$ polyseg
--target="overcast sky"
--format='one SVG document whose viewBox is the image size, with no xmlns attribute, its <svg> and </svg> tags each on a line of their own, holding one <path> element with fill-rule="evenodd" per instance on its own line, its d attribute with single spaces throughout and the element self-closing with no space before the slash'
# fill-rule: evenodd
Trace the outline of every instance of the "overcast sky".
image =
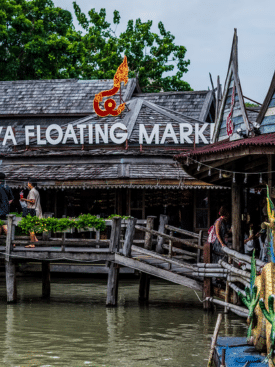
<svg viewBox="0 0 275 367">
<path fill-rule="evenodd" d="M 153 20 L 153 29 L 157 30 L 157 22 L 162 21 L 166 29 L 170 31 L 175 37 L 175 44 L 184 45 L 187 49 L 186 58 L 191 60 L 188 73 L 184 75 L 184 79 L 188 82 L 194 90 L 204 90 L 210 88 L 209 72 L 211 73 L 216 87 L 217 74 L 221 76 L 221 84 L 224 85 L 232 42 L 234 28 L 237 28 L 239 45 L 239 74 L 244 95 L 262 103 L 268 90 L 275 67 L 275 0 L 233 0 L 229 1 L 217 0 L 141 0 L 134 1 L 128 0 L 105 0 L 97 1 L 77 0 L 78 4 L 86 14 L 92 7 L 98 11 L 102 8 L 106 8 L 107 18 L 111 23 L 113 11 L 118 10 L 121 16 L 121 22 L 117 30 L 119 32 L 124 30 L 129 19 L 141 18 L 142 21 Z M 73 12 L 72 0 L 53 0 L 56 5 Z M 77 28 L 77 20 L 75 24 Z"/>
</svg>

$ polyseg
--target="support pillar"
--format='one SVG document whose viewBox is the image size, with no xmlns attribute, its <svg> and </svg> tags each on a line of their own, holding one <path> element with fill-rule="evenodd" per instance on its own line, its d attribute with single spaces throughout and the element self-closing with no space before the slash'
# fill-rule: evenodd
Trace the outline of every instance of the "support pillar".
<svg viewBox="0 0 275 367">
<path fill-rule="evenodd" d="M 42 261 L 42 298 L 49 298 L 50 296 L 51 285 L 50 282 L 50 262 L 44 261 Z"/>
<path fill-rule="evenodd" d="M 141 272 L 140 276 L 139 291 L 139 301 L 147 301 L 149 300 L 150 282 L 150 275 L 145 273 Z M 148 250 L 152 250 L 152 239 L 153 235 L 146 231 L 145 236 L 144 248 Z M 154 222 L 155 216 L 148 216 L 147 219 L 147 223 L 146 228 L 150 229 L 154 229 Z"/>
<path fill-rule="evenodd" d="M 16 267 L 14 262 L 10 255 L 12 251 L 12 241 L 14 237 L 14 233 L 15 227 L 13 223 L 13 221 L 14 215 L 8 215 L 7 218 L 7 226 L 6 249 L 5 264 L 6 278 L 7 303 L 15 303 L 17 300 L 17 295 L 16 274 Z"/>
<path fill-rule="evenodd" d="M 106 306 L 117 306 L 118 290 L 119 268 L 120 267 L 116 264 L 111 262 L 109 265 L 109 269 L 107 287 L 107 291 Z M 109 248 L 110 252 L 119 252 L 120 243 L 121 225 L 121 218 L 119 217 L 114 217 L 112 220 L 112 227 Z"/>
<path fill-rule="evenodd" d="M 231 212 L 232 218 L 232 245 L 233 249 L 239 252 L 242 252 L 243 247 L 241 241 L 241 186 L 235 183 L 232 183 L 232 214 Z"/>
<path fill-rule="evenodd" d="M 165 225 L 169 224 L 168 223 L 168 217 L 166 215 L 162 215 L 161 213 L 160 217 L 160 221 L 158 231 L 162 233 L 165 233 Z M 158 236 L 157 241 L 156 252 L 162 254 L 164 253 L 162 246 L 164 242 L 164 238 L 160 236 Z"/>
</svg>

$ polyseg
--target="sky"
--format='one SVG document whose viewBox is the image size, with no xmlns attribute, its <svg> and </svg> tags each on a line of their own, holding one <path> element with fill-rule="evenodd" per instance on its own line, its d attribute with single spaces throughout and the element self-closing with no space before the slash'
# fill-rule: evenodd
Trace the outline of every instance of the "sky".
<svg viewBox="0 0 275 367">
<path fill-rule="evenodd" d="M 190 59 L 191 63 L 183 79 L 188 82 L 194 90 L 205 90 L 211 87 L 209 73 L 211 74 L 216 87 L 218 74 L 223 87 L 225 82 L 233 36 L 234 28 L 237 28 L 239 57 L 239 75 L 244 96 L 248 97 L 262 104 L 270 85 L 275 68 L 275 0 L 233 0 L 229 1 L 221 0 L 126 0 L 104 0 L 98 1 L 76 0 L 82 11 L 86 14 L 92 7 L 98 11 L 102 8 L 106 8 L 108 22 L 112 21 L 113 10 L 119 10 L 121 17 L 120 24 L 117 29 L 117 34 L 125 30 L 128 20 L 140 18 L 142 21 L 153 20 L 153 30 L 157 31 L 157 22 L 162 21 L 166 29 L 170 31 L 175 37 L 175 44 L 187 47 L 186 59 Z M 56 5 L 73 12 L 72 0 L 53 0 Z M 75 29 L 80 29 L 75 18 L 74 19 Z"/>
</svg>

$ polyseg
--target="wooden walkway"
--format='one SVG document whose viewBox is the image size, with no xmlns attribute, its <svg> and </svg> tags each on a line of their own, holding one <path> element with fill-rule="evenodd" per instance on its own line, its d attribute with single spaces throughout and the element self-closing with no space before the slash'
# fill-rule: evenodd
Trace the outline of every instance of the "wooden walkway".
<svg viewBox="0 0 275 367">
<path fill-rule="evenodd" d="M 110 240 L 93 239 L 88 240 L 78 239 L 54 238 L 41 238 L 35 243 L 35 248 L 25 248 L 27 244 L 32 244 L 27 236 L 14 236 L 16 226 L 18 219 L 10 215 L 7 222 L 8 226 L 8 233 L 5 239 L 6 245 L 0 245 L 0 257 L 5 258 L 7 298 L 7 302 L 15 302 L 17 297 L 16 286 L 16 267 L 18 263 L 40 262 L 42 266 L 42 294 L 45 298 L 50 296 L 50 264 L 59 263 L 91 263 L 99 261 L 105 261 L 109 268 L 107 290 L 107 305 L 117 305 L 118 276 L 120 267 L 128 267 L 141 272 L 140 299 L 148 300 L 149 294 L 150 275 L 176 283 L 198 291 L 202 291 L 202 278 L 194 275 L 195 268 L 187 263 L 186 260 L 196 261 L 202 248 L 201 237 L 195 233 L 196 239 L 184 240 L 172 236 L 171 229 L 168 225 L 163 215 L 158 232 L 153 230 L 154 217 L 149 217 L 142 227 L 135 218 L 131 218 L 122 224 L 122 219 L 117 217 L 107 223 L 112 226 Z M 192 246 L 195 252 L 183 250 L 173 247 L 173 242 L 182 242 Z M 144 241 L 134 241 L 135 231 L 145 232 Z M 153 236 L 157 236 L 155 252 L 153 250 Z M 145 248 L 133 244 L 142 242 Z M 125 235 L 122 234 L 122 226 L 126 227 Z M 166 234 L 167 230 L 170 230 L 170 235 Z M 168 254 L 162 254 L 165 250 Z M 163 242 L 168 240 L 168 244 Z"/>
<path fill-rule="evenodd" d="M 68 240 L 63 233 L 62 238 L 54 238 L 49 235 L 40 237 L 34 248 L 26 248 L 25 246 L 31 243 L 28 236 L 14 236 L 17 219 L 11 214 L 8 218 L 8 232 L 6 237 L 0 235 L 0 239 L 6 240 L 6 245 L 0 245 L 0 255 L 5 261 L 7 298 L 7 302 L 16 302 L 17 297 L 16 284 L 16 268 L 18 263 L 25 264 L 37 262 L 42 264 L 42 297 L 50 297 L 50 276 L 51 264 L 92 264 L 96 262 L 106 262 L 108 269 L 107 296 L 106 305 L 117 306 L 119 274 L 121 266 L 140 272 L 139 300 L 144 301 L 149 300 L 150 276 L 154 276 L 189 288 L 194 290 L 203 292 L 203 308 L 210 308 L 212 302 L 224 306 L 226 310 L 231 310 L 244 318 L 248 313 L 245 308 L 229 303 L 229 287 L 236 292 L 243 290 L 238 287 L 241 282 L 245 287 L 249 284 L 251 257 L 226 248 L 224 250 L 228 257 L 243 264 L 245 270 L 238 269 L 226 261 L 221 261 L 217 264 L 212 264 L 210 254 L 210 244 L 203 245 L 203 233 L 194 233 L 168 225 L 166 216 L 161 215 L 158 230 L 154 230 L 154 217 L 148 217 L 146 221 L 141 221 L 137 224 L 137 219 L 133 218 L 123 221 L 117 216 L 106 224 L 111 226 L 111 234 L 109 239 L 102 241 L 97 233 L 96 239 L 81 239 L 73 238 Z M 226 283 L 225 295 L 222 300 L 214 299 L 212 289 L 212 278 L 223 278 Z M 134 240 L 136 233 L 144 233 L 144 239 Z M 257 269 L 260 270 L 264 263 L 257 259 Z M 176 232 L 189 238 L 175 237 Z"/>
</svg>

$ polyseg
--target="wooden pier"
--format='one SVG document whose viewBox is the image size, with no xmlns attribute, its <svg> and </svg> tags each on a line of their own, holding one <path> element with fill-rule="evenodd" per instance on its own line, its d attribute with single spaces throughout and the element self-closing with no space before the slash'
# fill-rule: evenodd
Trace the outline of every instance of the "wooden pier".
<svg viewBox="0 0 275 367">
<path fill-rule="evenodd" d="M 224 250 L 230 259 L 241 261 L 246 264 L 247 270 L 237 269 L 225 261 L 220 261 L 220 264 L 210 264 L 210 248 L 208 244 L 203 245 L 203 232 L 195 233 L 174 227 L 169 225 L 165 216 L 161 216 L 158 230 L 153 230 L 155 217 L 148 217 L 146 221 L 139 221 L 134 218 L 123 220 L 119 217 L 115 217 L 110 221 L 106 221 L 106 225 L 111 227 L 111 234 L 109 239 L 101 240 L 97 233 L 96 239 L 88 239 L 66 238 L 64 233 L 61 238 L 55 238 L 45 233 L 34 243 L 30 242 L 29 236 L 15 236 L 15 228 L 19 219 L 9 214 L 7 222 L 8 228 L 7 237 L 1 236 L 0 237 L 6 241 L 5 245 L 0 245 L 0 255 L 5 262 L 7 302 L 17 302 L 16 273 L 17 263 L 26 264 L 36 262 L 41 263 L 42 275 L 42 297 L 50 297 L 50 273 L 51 265 L 56 263 L 67 264 L 77 263 L 82 264 L 91 264 L 98 261 L 106 262 L 108 270 L 106 306 L 117 306 L 119 277 L 120 267 L 126 267 L 140 272 L 139 301 L 148 301 L 150 289 L 150 275 L 202 292 L 204 301 L 203 305 L 206 310 L 214 303 L 225 306 L 225 311 L 230 310 L 244 317 L 248 314 L 245 308 L 230 303 L 229 291 L 242 291 L 235 283 L 247 285 L 250 276 L 249 269 L 250 257 L 236 252 L 227 248 Z M 213 297 L 215 293 L 211 284 L 212 277 L 225 278 L 227 287 L 224 295 L 218 299 Z M 145 233 L 144 240 L 134 240 L 137 232 Z M 182 238 L 174 236 L 175 232 L 188 238 Z M 257 259 L 257 267 L 263 266 L 262 262 Z M 35 244 L 35 248 L 25 248 L 30 244 Z"/>
</svg>

